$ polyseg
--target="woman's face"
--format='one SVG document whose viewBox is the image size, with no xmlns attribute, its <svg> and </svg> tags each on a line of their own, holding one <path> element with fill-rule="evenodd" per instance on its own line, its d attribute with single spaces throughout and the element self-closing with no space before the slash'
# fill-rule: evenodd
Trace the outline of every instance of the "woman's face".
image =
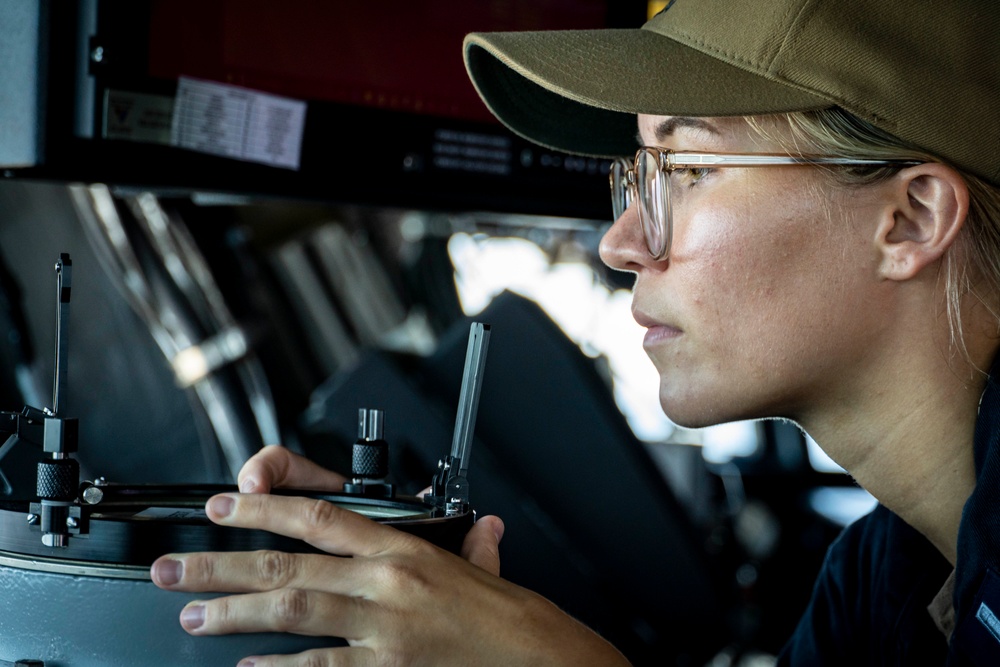
<svg viewBox="0 0 1000 667">
<path fill-rule="evenodd" d="M 657 261 L 648 255 L 633 205 L 612 227 L 601 242 L 601 257 L 610 267 L 636 273 L 632 311 L 637 321 L 648 329 L 643 346 L 660 374 L 660 402 L 668 417 L 691 428 L 733 420 L 776 416 L 801 422 L 830 401 L 849 401 L 857 395 L 867 356 L 879 334 L 879 312 L 885 298 L 873 243 L 878 202 L 875 188 L 851 188 L 835 184 L 816 167 L 803 166 L 714 169 L 686 181 L 684 196 L 675 198 L 673 240 L 668 259 Z M 687 119 L 658 116 L 639 116 L 641 143 L 680 151 L 781 153 L 780 148 L 756 136 L 743 119 Z"/>
</svg>

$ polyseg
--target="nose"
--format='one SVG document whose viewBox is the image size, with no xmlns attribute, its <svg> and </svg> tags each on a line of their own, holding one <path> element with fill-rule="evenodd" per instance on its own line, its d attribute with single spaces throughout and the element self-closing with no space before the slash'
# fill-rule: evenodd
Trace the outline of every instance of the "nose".
<svg viewBox="0 0 1000 667">
<path fill-rule="evenodd" d="M 617 219 L 604 235 L 599 246 L 599 255 L 603 262 L 611 268 L 626 271 L 636 271 L 643 266 L 647 267 L 657 263 L 649 253 L 639 222 L 637 205 L 633 204 Z"/>
</svg>

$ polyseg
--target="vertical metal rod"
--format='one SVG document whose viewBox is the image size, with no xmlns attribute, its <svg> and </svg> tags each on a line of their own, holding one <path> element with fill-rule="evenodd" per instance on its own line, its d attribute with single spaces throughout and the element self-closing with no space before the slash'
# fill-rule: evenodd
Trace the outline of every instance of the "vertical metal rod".
<svg viewBox="0 0 1000 667">
<path fill-rule="evenodd" d="M 490 326 L 482 323 L 473 323 L 471 327 L 455 426 L 451 456 L 454 465 L 458 464 L 458 474 L 464 476 L 467 471 L 471 442 L 474 431 L 490 333 Z"/>
<path fill-rule="evenodd" d="M 66 384 L 67 333 L 66 329 L 68 324 L 72 277 L 72 262 L 68 253 L 61 253 L 55 265 L 57 288 L 57 304 L 55 342 L 54 377 L 53 383 L 52 414 L 59 415 L 61 406 L 62 392 Z"/>
</svg>

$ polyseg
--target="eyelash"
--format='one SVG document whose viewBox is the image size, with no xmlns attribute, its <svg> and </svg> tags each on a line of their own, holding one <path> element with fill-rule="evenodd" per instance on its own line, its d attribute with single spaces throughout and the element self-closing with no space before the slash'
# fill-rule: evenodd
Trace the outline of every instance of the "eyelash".
<svg viewBox="0 0 1000 667">
<path fill-rule="evenodd" d="M 707 176 L 715 171 L 714 169 L 705 167 L 689 167 L 676 169 L 675 173 L 679 175 L 684 183 L 691 187 L 696 185 Z"/>
</svg>

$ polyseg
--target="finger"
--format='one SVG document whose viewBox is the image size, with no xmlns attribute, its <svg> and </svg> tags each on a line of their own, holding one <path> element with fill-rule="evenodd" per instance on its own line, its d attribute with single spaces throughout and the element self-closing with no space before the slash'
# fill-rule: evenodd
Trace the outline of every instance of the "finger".
<svg viewBox="0 0 1000 667">
<path fill-rule="evenodd" d="M 341 491 L 346 478 L 278 445 L 270 445 L 263 448 L 245 463 L 238 476 L 239 489 L 244 493 L 268 493 L 273 488 L 291 488 L 321 491 Z"/>
<path fill-rule="evenodd" d="M 464 539 L 461 551 L 461 556 L 473 564 L 492 574 L 499 576 L 500 570 L 499 544 L 502 538 L 504 530 L 504 525 L 501 519 L 495 516 L 485 516 L 477 520 Z"/>
<path fill-rule="evenodd" d="M 221 525 L 260 529 L 301 540 L 330 553 L 347 556 L 372 556 L 407 543 L 421 542 L 420 540 L 387 526 L 381 525 L 359 514 L 322 500 L 285 496 L 250 494 L 220 494 L 209 499 L 205 510 L 212 521 Z"/>
<path fill-rule="evenodd" d="M 374 651 L 365 647 L 346 647 L 333 649 L 315 649 L 294 655 L 253 656 L 246 658 L 237 665 L 237 667 L 301 667 L 306 664 L 312 667 L 373 667 L 376 663 Z"/>
<path fill-rule="evenodd" d="M 278 632 L 312 636 L 327 636 L 355 639 L 369 635 L 372 629 L 372 616 L 378 609 L 365 599 L 303 589 L 288 588 L 272 591 L 231 596 L 193 602 L 185 606 L 180 613 L 180 624 L 191 635 L 212 635 L 260 632 Z"/>
<path fill-rule="evenodd" d="M 153 562 L 150 572 L 151 579 L 158 587 L 171 590 L 195 592 L 222 592 L 239 593 L 258 592 L 288 588 L 306 588 L 345 595 L 357 593 L 348 583 L 351 561 L 317 554 L 298 554 L 267 550 L 251 552 L 212 552 L 164 555 Z"/>
</svg>

